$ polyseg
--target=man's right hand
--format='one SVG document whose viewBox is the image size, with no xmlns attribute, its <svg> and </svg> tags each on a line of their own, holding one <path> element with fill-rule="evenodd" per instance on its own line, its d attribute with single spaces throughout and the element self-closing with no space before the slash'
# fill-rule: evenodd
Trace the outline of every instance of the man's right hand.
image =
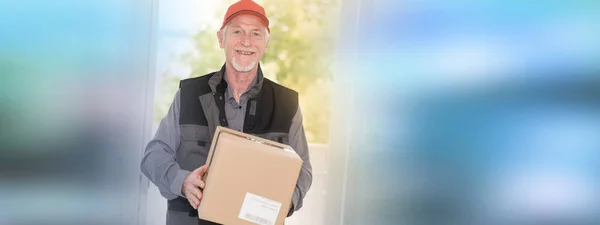
<svg viewBox="0 0 600 225">
<path fill-rule="evenodd" d="M 199 205 L 202 198 L 202 189 L 206 186 L 202 178 L 204 174 L 208 172 L 208 167 L 209 166 L 205 165 L 196 169 L 187 175 L 183 183 L 182 188 L 182 192 L 192 206 L 197 209 Z"/>
</svg>

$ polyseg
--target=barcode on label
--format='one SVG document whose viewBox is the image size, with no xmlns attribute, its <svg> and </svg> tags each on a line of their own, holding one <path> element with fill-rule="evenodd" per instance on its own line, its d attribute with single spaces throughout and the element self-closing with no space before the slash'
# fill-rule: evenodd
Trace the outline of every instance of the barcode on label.
<svg viewBox="0 0 600 225">
<path fill-rule="evenodd" d="M 273 221 L 271 221 L 267 219 L 254 215 L 247 213 L 244 215 L 245 219 L 246 219 L 252 222 L 262 225 L 273 225 Z"/>
</svg>

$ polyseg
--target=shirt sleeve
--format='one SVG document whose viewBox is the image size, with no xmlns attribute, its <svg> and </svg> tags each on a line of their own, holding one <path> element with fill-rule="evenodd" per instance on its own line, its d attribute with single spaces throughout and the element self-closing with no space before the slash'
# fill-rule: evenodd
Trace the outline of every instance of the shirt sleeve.
<svg viewBox="0 0 600 225">
<path fill-rule="evenodd" d="M 155 135 L 145 148 L 145 152 L 141 162 L 141 169 L 143 174 L 153 183 L 157 186 L 162 196 L 168 199 L 173 199 L 179 196 L 185 197 L 181 191 L 184 179 L 191 172 L 181 169 L 176 160 L 176 151 L 179 147 L 180 141 L 179 110 L 180 112 L 180 92 L 178 91 L 175 95 L 173 102 L 166 116 L 161 121 Z"/>
<path fill-rule="evenodd" d="M 301 208 L 303 204 L 303 200 L 312 183 L 312 167 L 310 162 L 309 151 L 307 142 L 303 126 L 302 118 L 302 114 L 299 106 L 295 115 L 292 120 L 292 123 L 289 134 L 289 142 L 290 146 L 294 149 L 301 158 L 303 162 L 300 174 L 293 194 L 292 201 L 292 205 L 287 216 L 291 216 L 293 213 Z"/>
</svg>

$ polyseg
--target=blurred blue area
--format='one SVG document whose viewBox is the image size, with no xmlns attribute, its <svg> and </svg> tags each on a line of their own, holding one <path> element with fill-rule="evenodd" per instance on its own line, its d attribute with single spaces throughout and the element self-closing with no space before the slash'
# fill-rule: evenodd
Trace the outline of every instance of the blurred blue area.
<svg viewBox="0 0 600 225">
<path fill-rule="evenodd" d="M 347 14 L 345 18 L 360 18 L 356 29 L 358 34 L 353 53 L 344 55 L 346 69 L 354 72 L 354 100 L 348 174 L 352 174 L 346 182 L 347 189 L 343 224 L 368 224 L 461 225 L 600 224 L 600 203 L 600 118 L 600 2 L 593 1 L 358 1 L 361 10 Z"/>
<path fill-rule="evenodd" d="M 592 1 L 563 1 L 551 3 L 524 1 L 376 1 L 364 4 L 365 11 L 361 16 L 359 47 L 364 68 L 381 68 L 382 74 L 411 89 L 421 85 L 438 85 L 443 82 L 449 85 L 461 85 L 477 82 L 492 82 L 499 77 L 506 79 L 546 79 L 554 76 L 591 75 L 585 72 L 596 66 L 600 53 L 600 29 L 598 14 L 599 4 Z M 401 71 L 401 76 L 388 71 Z"/>
<path fill-rule="evenodd" d="M 154 85 L 149 79 L 150 38 L 152 25 L 151 13 L 152 1 L 77 1 L 73 0 L 43 1 L 0 1 L 0 155 L 0 224 L 137 224 L 142 184 L 139 174 L 139 159 L 143 148 L 142 144 L 150 129 L 144 126 L 148 107 L 146 89 Z"/>
</svg>

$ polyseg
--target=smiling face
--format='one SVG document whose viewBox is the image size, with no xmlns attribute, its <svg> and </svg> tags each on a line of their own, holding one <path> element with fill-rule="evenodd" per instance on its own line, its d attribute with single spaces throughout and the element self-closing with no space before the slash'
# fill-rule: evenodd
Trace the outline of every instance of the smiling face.
<svg viewBox="0 0 600 225">
<path fill-rule="evenodd" d="M 226 63 L 232 66 L 233 69 L 239 72 L 249 72 L 255 68 L 267 49 L 269 40 L 269 35 L 265 26 L 258 17 L 251 15 L 238 15 L 229 22 L 229 24 L 224 27 L 222 31 L 217 32 L 220 47 L 224 49 L 226 58 Z"/>
</svg>

